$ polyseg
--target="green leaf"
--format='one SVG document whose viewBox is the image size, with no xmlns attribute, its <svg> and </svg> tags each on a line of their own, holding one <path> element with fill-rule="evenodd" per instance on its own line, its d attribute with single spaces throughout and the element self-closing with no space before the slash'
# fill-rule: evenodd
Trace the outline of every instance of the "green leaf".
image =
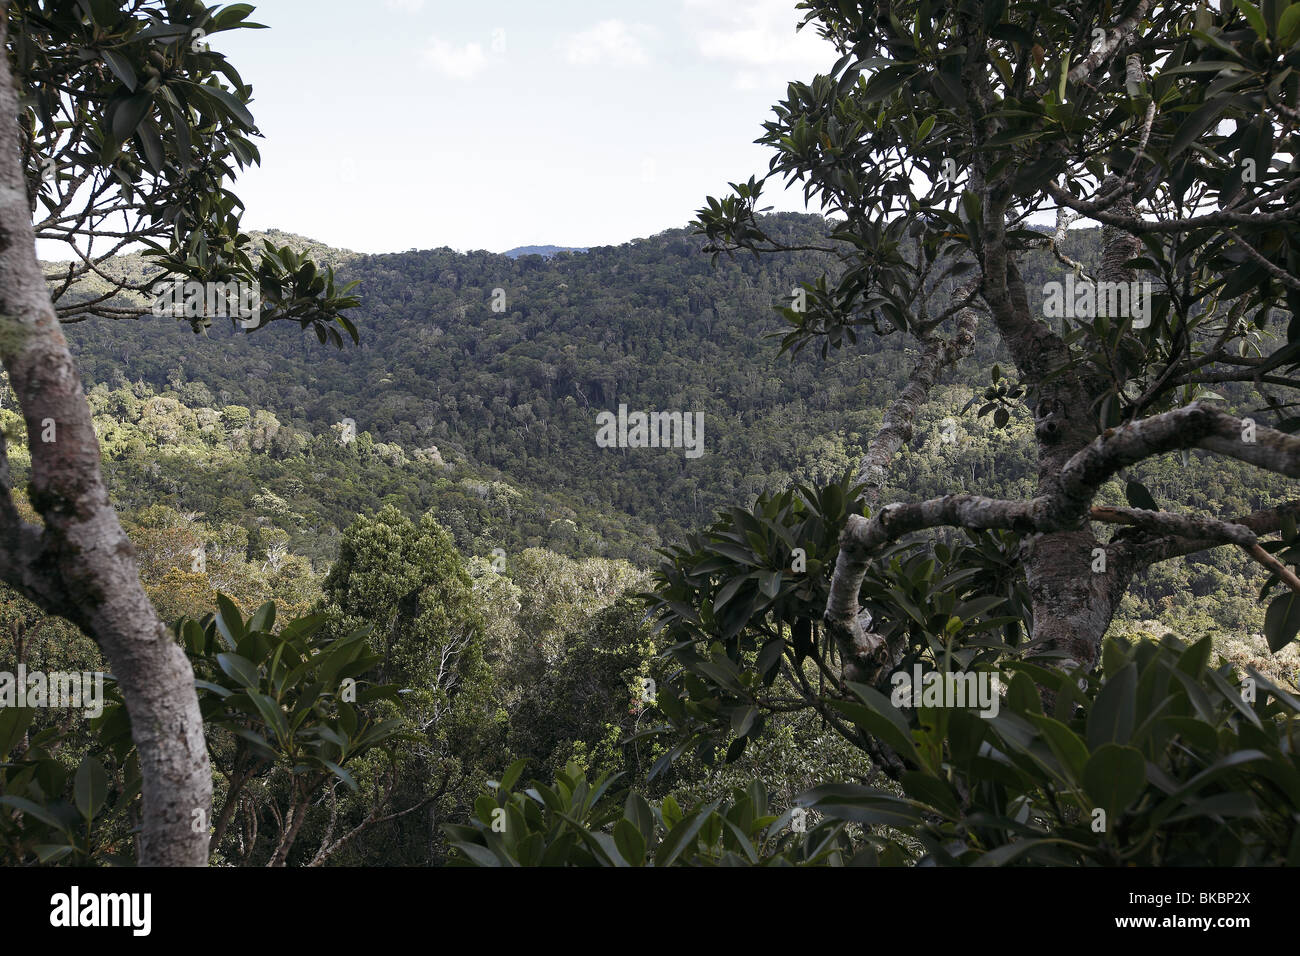
<svg viewBox="0 0 1300 956">
<path fill-rule="evenodd" d="M 23 736 L 34 719 L 36 712 L 34 708 L 2 707 L 0 711 L 0 762 L 4 759 Z"/>
<path fill-rule="evenodd" d="M 873 75 L 868 81 L 862 96 L 864 104 L 884 99 L 900 87 L 916 73 L 916 67 L 905 65 L 896 65 L 887 68 Z"/>
<path fill-rule="evenodd" d="M 1226 98 L 1217 97 L 1205 103 L 1181 123 L 1172 141 L 1168 156 L 1169 161 L 1174 158 L 1202 135 L 1206 129 L 1210 128 L 1228 105 Z"/>
<path fill-rule="evenodd" d="M 1106 681 L 1096 698 L 1087 720 L 1087 742 L 1089 749 L 1095 751 L 1107 743 L 1128 744 L 1133 731 L 1136 707 L 1137 665 L 1131 662 Z"/>
<path fill-rule="evenodd" d="M 0 796 L 0 806 L 8 806 L 34 818 L 61 832 L 67 832 L 67 827 L 65 823 L 42 806 L 28 799 L 15 796 Z"/>
<path fill-rule="evenodd" d="M 217 663 L 221 669 L 241 686 L 247 689 L 257 689 L 260 685 L 260 674 L 258 668 L 251 662 L 245 658 L 235 653 L 222 653 L 217 655 Z"/>
<path fill-rule="evenodd" d="M 264 721 L 271 729 L 281 742 L 287 741 L 289 734 L 289 729 L 284 713 L 274 699 L 264 694 L 250 690 L 247 695 Z"/>
<path fill-rule="evenodd" d="M 230 29 L 239 24 L 244 28 L 255 28 L 261 26 L 260 24 L 240 23 L 253 12 L 254 8 L 251 4 L 243 3 L 236 3 L 223 8 L 212 19 L 213 32 Z"/>
<path fill-rule="evenodd" d="M 733 732 L 739 737 L 747 736 L 759 714 L 758 708 L 751 705 L 737 708 L 732 714 L 731 725 Z"/>
<path fill-rule="evenodd" d="M 654 812 L 645 798 L 634 791 L 630 791 L 624 805 L 624 817 L 635 824 L 639 832 L 647 843 L 653 835 L 655 827 L 655 819 Z"/>
<path fill-rule="evenodd" d="M 1142 752 L 1132 747 L 1115 744 L 1104 744 L 1089 758 L 1083 774 L 1084 791 L 1107 813 L 1109 827 L 1113 822 L 1113 817 L 1121 812 L 1140 796 L 1146 786 L 1146 764 Z"/>
<path fill-rule="evenodd" d="M 1268 28 L 1264 17 L 1259 9 L 1246 0 L 1234 0 L 1235 5 L 1242 11 L 1250 25 L 1260 39 L 1268 39 Z"/>
<path fill-rule="evenodd" d="M 233 602 L 223 594 L 217 594 L 218 611 L 215 621 L 218 632 L 226 642 L 230 650 L 234 651 L 239 641 L 243 639 L 245 633 L 242 616 Z"/>
<path fill-rule="evenodd" d="M 221 87 L 205 84 L 200 88 L 213 97 L 241 124 L 248 129 L 255 128 L 255 120 L 243 102 L 231 92 Z"/>
<path fill-rule="evenodd" d="M 354 793 L 359 791 L 358 784 L 349 772 L 344 768 L 335 762 L 327 759 L 322 759 L 321 762 L 333 773 L 349 787 Z"/>
<path fill-rule="evenodd" d="M 671 865 L 695 840 L 699 832 L 707 822 L 721 801 L 714 801 L 675 825 L 661 843 L 656 853 L 655 860 L 656 867 L 666 867 Z"/>
<path fill-rule="evenodd" d="M 1125 492 L 1126 499 L 1131 507 L 1144 510 L 1159 511 L 1160 507 L 1146 487 L 1136 480 L 1131 480 L 1126 483 Z"/>
<path fill-rule="evenodd" d="M 1300 596 L 1293 591 L 1288 590 L 1272 601 L 1265 614 L 1264 631 L 1270 650 L 1275 654 L 1296 638 L 1300 630 Z"/>
<path fill-rule="evenodd" d="M 166 38 L 190 35 L 191 27 L 185 24 L 177 23 L 155 23 L 135 35 L 136 39 Z"/>
<path fill-rule="evenodd" d="M 527 764 L 527 759 L 521 758 L 510 765 L 502 776 L 497 789 L 499 793 L 510 793 L 522 774 Z"/>
<path fill-rule="evenodd" d="M 620 855 L 631 865 L 639 865 L 644 862 L 645 856 L 646 842 L 637 826 L 627 818 L 623 818 L 615 825 L 613 835 L 616 846 Z"/>
<path fill-rule="evenodd" d="M 213 693 L 222 698 L 229 696 L 234 692 L 229 688 L 205 680 L 197 679 L 194 682 L 195 687 Z"/>
<path fill-rule="evenodd" d="M 1164 822 L 1170 824 L 1186 820 L 1192 820 L 1204 818 L 1221 821 L 1225 818 L 1257 818 L 1261 816 L 1261 809 L 1251 793 L 1236 791 L 1230 791 L 1213 795 L 1191 803 L 1185 808 L 1167 817 Z"/>
<path fill-rule="evenodd" d="M 1278 37 L 1283 47 L 1290 47 L 1300 40 L 1300 3 L 1292 3 L 1282 14 L 1279 24 Z"/>
<path fill-rule="evenodd" d="M 905 792 L 914 799 L 929 804 L 951 819 L 959 819 L 961 815 L 959 804 L 946 783 L 938 777 L 919 771 L 905 771 L 900 778 L 900 782 Z"/>
<path fill-rule="evenodd" d="M 966 92 L 959 78 L 940 70 L 932 74 L 931 85 L 935 93 L 944 104 L 955 110 L 960 110 L 966 103 Z"/>
<path fill-rule="evenodd" d="M 1041 847 L 1066 842 L 1057 838 L 1043 838 L 1041 839 L 1024 839 L 1005 844 L 981 855 L 972 865 L 978 867 L 1000 867 L 1029 852 Z"/>
<path fill-rule="evenodd" d="M 106 802 L 108 794 L 108 777 L 102 763 L 88 754 L 82 761 L 76 773 L 74 781 L 74 797 L 77 808 L 85 819 L 91 820 Z"/>
<path fill-rule="evenodd" d="M 660 810 L 664 824 L 671 829 L 677 825 L 682 819 L 683 815 L 681 810 L 676 800 L 670 794 L 663 799 L 660 806 Z"/>
<path fill-rule="evenodd" d="M 275 752 L 265 737 L 247 728 L 239 726 L 231 726 L 227 728 L 235 735 L 249 742 L 252 746 L 254 753 L 260 757 L 273 758 Z"/>
<path fill-rule="evenodd" d="M 282 640 L 291 642 L 309 637 L 321 628 L 327 620 L 326 614 L 315 614 L 294 619 L 284 626 L 279 635 Z"/>
<path fill-rule="evenodd" d="M 963 623 L 968 623 L 1006 602 L 1004 597 L 993 595 L 985 595 L 964 602 L 953 609 L 953 615 L 961 619 Z"/>
<path fill-rule="evenodd" d="M 454 842 L 452 845 L 465 854 L 472 864 L 479 867 L 500 867 L 503 863 L 496 855 L 486 848 L 476 844 L 465 842 Z"/>
<path fill-rule="evenodd" d="M 864 729 L 879 737 L 917 765 L 925 765 L 917 751 L 907 722 L 897 708 L 874 687 L 850 682 L 848 687 L 863 701 L 861 706 L 849 701 L 830 700 L 831 706 L 843 712 Z"/>
<path fill-rule="evenodd" d="M 276 616 L 276 609 L 274 601 L 267 601 L 257 609 L 249 620 L 247 626 L 249 631 L 255 631 L 272 632 Z"/>
<path fill-rule="evenodd" d="M 731 601 L 735 598 L 740 588 L 752 579 L 752 575 L 744 575 L 731 578 L 718 591 L 713 602 L 713 608 L 715 613 L 719 612 Z"/>
<path fill-rule="evenodd" d="M 116 104 L 116 108 L 112 112 L 111 135 L 111 145 L 115 149 L 132 136 L 141 122 L 149 112 L 153 99 L 152 94 L 142 91 L 130 96 Z"/>
<path fill-rule="evenodd" d="M 147 119 L 138 126 L 136 135 L 140 143 L 141 150 L 150 166 L 156 173 L 162 173 L 165 161 L 165 152 L 157 125 L 151 119 Z"/>
<path fill-rule="evenodd" d="M 33 846 L 32 849 L 40 863 L 44 864 L 56 862 L 74 853 L 74 847 L 69 844 L 39 844 Z"/>
<path fill-rule="evenodd" d="M 138 81 L 134 68 L 129 60 L 118 52 L 110 50 L 103 50 L 102 55 L 111 72 L 131 91 L 134 92 Z"/>
<path fill-rule="evenodd" d="M 815 809 L 833 818 L 867 825 L 912 826 L 922 821 L 922 810 L 909 801 L 901 799 L 890 793 L 852 783 L 831 783 L 812 788 L 795 798 L 796 805 Z"/>
<path fill-rule="evenodd" d="M 1027 717 L 1039 730 L 1046 739 L 1052 751 L 1065 769 L 1075 781 L 1079 781 L 1089 760 L 1088 749 L 1080 738 L 1067 726 L 1053 718 L 1031 714 Z"/>
</svg>

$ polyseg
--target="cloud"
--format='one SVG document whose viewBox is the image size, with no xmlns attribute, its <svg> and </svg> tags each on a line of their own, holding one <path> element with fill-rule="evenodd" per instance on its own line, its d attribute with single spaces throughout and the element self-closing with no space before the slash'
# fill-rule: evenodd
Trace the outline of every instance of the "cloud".
<svg viewBox="0 0 1300 956">
<path fill-rule="evenodd" d="M 482 72 L 488 66 L 488 57 L 482 45 L 476 42 L 468 42 L 462 45 L 457 45 L 433 36 L 421 54 L 424 66 L 453 79 L 464 80 L 470 79 Z"/>
<path fill-rule="evenodd" d="M 567 63 L 580 66 L 606 66 L 615 67 L 644 65 L 650 63 L 650 57 L 643 43 L 653 36 L 653 29 L 643 24 L 630 24 L 621 20 L 613 19 L 598 23 L 590 29 L 566 37 L 560 44 Z"/>
<path fill-rule="evenodd" d="M 386 5 L 388 9 L 396 11 L 400 13 L 419 13 L 423 8 L 424 4 L 424 0 L 386 0 Z"/>
<path fill-rule="evenodd" d="M 787 0 L 752 0 L 742 6 L 726 0 L 682 0 L 682 19 L 687 35 L 693 38 L 696 51 L 706 58 L 734 66 L 733 83 L 737 89 L 750 90 L 782 85 L 791 79 L 810 80 L 815 73 L 827 71 L 837 58 L 834 48 L 818 36 L 811 25 L 797 32 L 795 28 L 803 17 Z"/>
</svg>

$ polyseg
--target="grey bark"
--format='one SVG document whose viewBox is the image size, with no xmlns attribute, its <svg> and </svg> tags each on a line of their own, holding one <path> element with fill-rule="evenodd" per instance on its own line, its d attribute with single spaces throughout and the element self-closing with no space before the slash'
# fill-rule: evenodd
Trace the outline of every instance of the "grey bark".
<svg viewBox="0 0 1300 956">
<path fill-rule="evenodd" d="M 1108 566 L 1104 574 L 1093 571 L 1093 552 L 1100 544 L 1089 526 L 1073 530 L 1029 536 L 1024 546 L 1026 582 L 1031 598 L 1034 625 L 1032 639 L 1043 647 L 1067 653 L 1068 659 L 1089 668 L 1095 663 L 1100 643 L 1131 580 L 1126 566 Z M 1071 374 L 1064 381 L 1048 411 L 1049 418 L 1040 414 L 1036 431 L 1040 461 L 1049 467 L 1040 471 L 1040 486 L 1051 490 L 1057 477 L 1058 460 L 1096 432 L 1090 399 L 1101 390 L 1102 382 Z M 1105 282 L 1129 282 L 1134 272 L 1123 264 L 1138 255 L 1142 245 L 1134 236 L 1108 225 L 1102 235 L 1102 258 L 1096 279 Z M 1113 207 L 1123 215 L 1137 215 L 1129 192 L 1113 174 L 1105 183 L 1119 193 Z M 1061 343 L 1061 360 L 1065 360 L 1065 346 Z"/>
</svg>

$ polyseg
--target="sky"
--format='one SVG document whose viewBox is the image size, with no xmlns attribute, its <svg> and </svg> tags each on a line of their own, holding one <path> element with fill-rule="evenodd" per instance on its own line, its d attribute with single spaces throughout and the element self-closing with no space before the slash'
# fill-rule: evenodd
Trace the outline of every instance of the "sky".
<svg viewBox="0 0 1300 956">
<path fill-rule="evenodd" d="M 791 79 L 809 80 L 835 63 L 835 52 L 811 28 L 797 33 L 796 0 L 473 0 L 262 0 L 252 18 L 270 29 L 231 31 L 210 38 L 253 87 L 252 109 L 262 133 L 262 165 L 241 174 L 236 190 L 246 204 L 245 229 L 278 228 L 359 252 L 386 252 L 437 247 L 502 251 L 521 245 L 593 246 L 623 242 L 686 225 L 709 195 L 725 196 L 729 183 L 766 172 L 771 152 L 753 143 Z M 803 210 L 802 193 L 771 184 L 764 196 L 777 210 Z"/>
</svg>

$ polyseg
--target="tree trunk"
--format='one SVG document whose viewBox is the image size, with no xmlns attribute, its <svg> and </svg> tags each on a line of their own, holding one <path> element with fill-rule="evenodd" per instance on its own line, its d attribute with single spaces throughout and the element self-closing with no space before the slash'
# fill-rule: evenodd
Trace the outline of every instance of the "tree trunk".
<svg viewBox="0 0 1300 956">
<path fill-rule="evenodd" d="M 125 699 L 143 778 L 141 865 L 206 865 L 212 789 L 208 757 L 192 670 L 182 650 L 171 638 L 141 586 L 133 549 L 113 510 L 100 471 L 101 454 L 77 370 L 58 323 L 36 256 L 27 192 L 19 160 L 17 92 L 7 56 L 0 65 L 0 113 L 6 118 L 0 138 L 0 355 L 26 422 L 31 458 L 30 500 L 45 522 L 41 530 L 22 523 L 11 500 L 7 458 L 0 440 L 0 577 L 48 611 L 69 619 L 93 637 L 107 658 Z M 0 37 L 7 39 L 8 3 L 0 3 Z"/>
<path fill-rule="evenodd" d="M 301 793 L 296 785 L 293 789 L 295 799 L 291 806 L 279 841 L 273 855 L 266 865 L 269 868 L 286 867 L 288 856 L 303 824 L 310 805 L 311 789 L 303 787 Z"/>
<path fill-rule="evenodd" d="M 232 773 L 228 783 L 226 797 L 222 809 L 216 819 L 211 833 L 210 846 L 214 849 L 218 848 L 237 807 L 238 800 L 243 791 L 244 784 L 249 779 L 249 773 L 246 768 Z"/>
<path fill-rule="evenodd" d="M 1100 544 L 1087 524 L 1081 530 L 1032 535 L 1025 544 L 1025 572 L 1034 616 L 1033 639 L 1047 648 L 1065 653 L 1070 659 L 1089 669 L 1095 664 L 1102 639 L 1131 578 L 1128 569 L 1095 561 L 1094 553 Z M 1055 481 L 1063 463 L 1097 436 L 1096 415 L 1089 398 L 1101 394 L 1107 385 L 1099 381 L 1086 381 L 1081 373 L 1064 375 L 1043 389 L 1036 414 L 1040 488 Z M 1098 281 L 1131 281 L 1134 273 L 1123 264 L 1140 253 L 1141 241 L 1118 229 L 1105 226 Z M 1127 216 L 1136 214 L 1132 200 L 1127 195 L 1115 202 L 1114 210 Z M 1103 192 L 1119 187 L 1121 182 L 1112 174 L 1103 185 Z"/>
</svg>

